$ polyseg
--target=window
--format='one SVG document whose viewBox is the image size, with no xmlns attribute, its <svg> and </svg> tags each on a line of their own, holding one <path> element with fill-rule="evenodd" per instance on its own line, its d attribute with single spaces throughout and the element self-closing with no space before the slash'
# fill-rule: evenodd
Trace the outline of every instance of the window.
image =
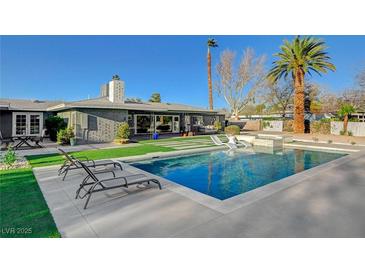
<svg viewBox="0 0 365 274">
<path fill-rule="evenodd" d="M 172 132 L 172 116 L 158 115 L 156 115 L 155 118 L 156 127 L 156 131 L 163 133 L 166 132 Z"/>
<path fill-rule="evenodd" d="M 135 115 L 135 125 L 136 125 L 135 129 L 135 133 L 140 134 L 150 133 L 153 131 L 154 125 L 153 120 L 153 116 L 149 115 Z"/>
<path fill-rule="evenodd" d="M 88 115 L 88 130 L 98 130 L 97 122 L 97 118 L 96 116 Z"/>
<path fill-rule="evenodd" d="M 30 115 L 30 133 L 31 135 L 36 134 L 40 134 L 40 115 Z"/>
<path fill-rule="evenodd" d="M 28 135 L 37 136 L 41 135 L 41 134 L 43 127 L 43 113 L 27 112 L 13 112 L 13 129 L 12 134 L 13 136 Z"/>
<path fill-rule="evenodd" d="M 192 124 L 195 125 L 203 125 L 203 116 L 192 116 Z"/>
<path fill-rule="evenodd" d="M 26 135 L 26 115 L 16 115 L 16 134 L 14 135 Z"/>
</svg>

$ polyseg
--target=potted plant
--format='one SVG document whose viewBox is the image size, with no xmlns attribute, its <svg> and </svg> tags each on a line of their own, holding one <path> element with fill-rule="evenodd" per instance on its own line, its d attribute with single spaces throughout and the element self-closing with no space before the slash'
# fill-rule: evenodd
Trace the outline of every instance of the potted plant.
<svg viewBox="0 0 365 274">
<path fill-rule="evenodd" d="M 122 144 L 128 143 L 130 134 L 130 129 L 128 123 L 124 122 L 123 123 L 122 122 L 118 128 L 117 137 L 117 142 L 118 142 Z"/>
<path fill-rule="evenodd" d="M 73 129 L 69 129 L 69 131 L 70 145 L 72 146 L 76 145 L 76 140 L 75 135 L 73 131 Z"/>
<path fill-rule="evenodd" d="M 74 146 L 76 144 L 76 140 L 74 132 L 72 127 L 69 128 L 65 129 L 63 129 L 59 130 L 57 134 L 57 143 L 62 145 L 71 144 L 71 146 Z"/>
</svg>

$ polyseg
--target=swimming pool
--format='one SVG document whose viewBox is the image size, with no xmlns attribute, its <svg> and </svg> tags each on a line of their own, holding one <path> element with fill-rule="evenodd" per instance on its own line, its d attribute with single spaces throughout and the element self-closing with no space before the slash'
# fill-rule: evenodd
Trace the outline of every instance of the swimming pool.
<svg viewBox="0 0 365 274">
<path fill-rule="evenodd" d="M 218 199 L 223 200 L 255 189 L 289 176 L 344 156 L 346 154 L 318 151 L 314 151 L 295 149 L 285 149 L 271 153 L 253 152 L 234 150 L 236 151 L 221 151 L 180 157 L 146 161 L 132 164 L 134 166 L 143 170 L 162 177 L 187 187 Z"/>
</svg>

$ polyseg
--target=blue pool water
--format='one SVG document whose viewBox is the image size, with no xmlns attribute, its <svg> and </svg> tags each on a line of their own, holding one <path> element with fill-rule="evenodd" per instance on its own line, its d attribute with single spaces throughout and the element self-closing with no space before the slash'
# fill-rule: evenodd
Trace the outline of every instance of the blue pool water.
<svg viewBox="0 0 365 274">
<path fill-rule="evenodd" d="M 154 174 L 165 178 L 187 187 L 221 200 L 229 198 L 239 194 L 244 193 L 294 174 L 333 160 L 346 155 L 344 154 L 294 149 L 292 150 L 283 150 L 272 153 L 252 153 L 236 151 L 233 152 L 223 151 L 180 157 L 134 163 L 133 166 Z"/>
</svg>

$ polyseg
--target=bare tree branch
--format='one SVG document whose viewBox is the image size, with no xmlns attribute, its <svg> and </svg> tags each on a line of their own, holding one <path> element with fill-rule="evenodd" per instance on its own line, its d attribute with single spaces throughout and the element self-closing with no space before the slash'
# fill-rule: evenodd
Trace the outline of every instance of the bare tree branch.
<svg viewBox="0 0 365 274">
<path fill-rule="evenodd" d="M 293 85 L 292 82 L 286 82 L 281 84 L 277 83 L 271 83 L 267 86 L 269 86 L 269 91 L 266 96 L 265 98 L 267 103 L 272 107 L 277 107 L 282 114 L 282 117 L 285 117 L 287 109 L 288 109 L 289 105 L 293 103 L 293 98 L 294 92 L 295 90 Z"/>
<path fill-rule="evenodd" d="M 215 90 L 225 99 L 231 110 L 234 116 L 238 117 L 238 114 L 244 109 L 246 105 L 254 101 L 254 96 L 258 89 L 264 86 L 265 82 L 264 66 L 265 60 L 265 56 L 254 57 L 254 53 L 252 49 L 245 49 L 237 68 L 235 64 L 235 59 L 236 53 L 232 51 L 228 50 L 223 51 L 220 57 L 220 61 L 216 66 L 218 80 L 215 83 Z"/>
</svg>

